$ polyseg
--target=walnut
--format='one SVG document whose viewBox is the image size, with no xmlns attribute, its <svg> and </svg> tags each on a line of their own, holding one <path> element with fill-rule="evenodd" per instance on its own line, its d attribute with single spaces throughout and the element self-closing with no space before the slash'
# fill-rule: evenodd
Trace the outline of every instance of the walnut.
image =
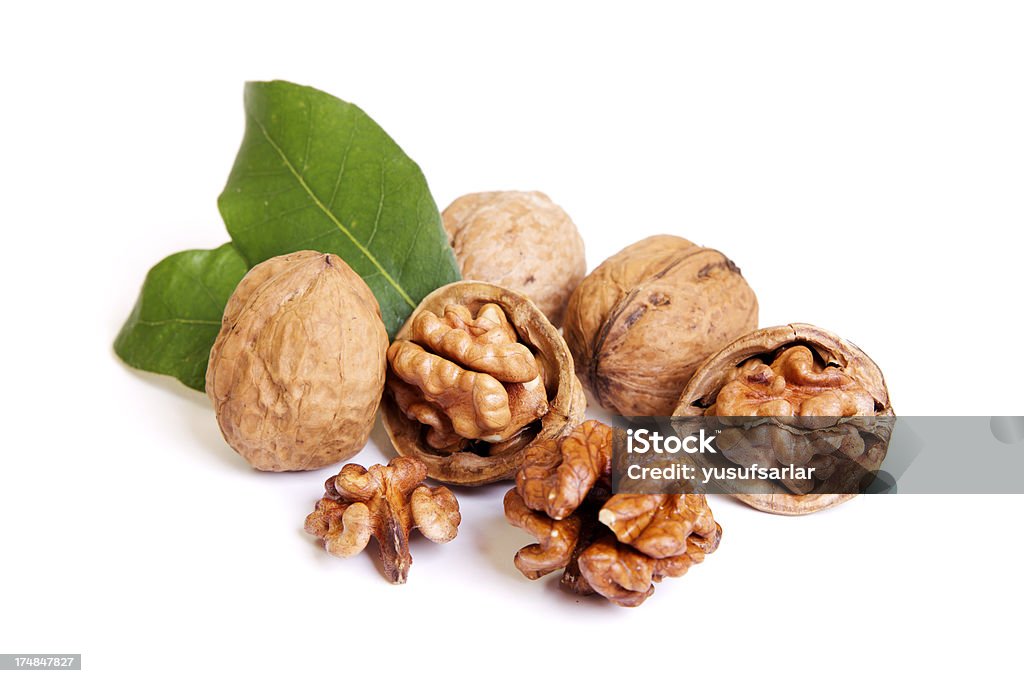
<svg viewBox="0 0 1024 683">
<path fill-rule="evenodd" d="M 584 393 L 574 373 L 572 359 L 560 335 L 535 305 L 522 295 L 492 284 L 466 281 L 446 285 L 427 296 L 407 320 L 387 352 L 389 370 L 383 405 L 385 426 L 398 453 L 423 461 L 433 479 L 452 484 L 477 485 L 512 477 L 520 464 L 524 447 L 534 440 L 559 437 L 581 421 L 585 407 Z"/>
<path fill-rule="evenodd" d="M 387 337 L 376 299 L 360 277 L 338 256 L 308 250 L 269 259 L 253 268 L 240 282 L 225 308 L 221 330 L 212 347 L 205 388 L 214 406 L 219 425 L 228 444 L 259 470 L 278 471 L 315 469 L 342 461 L 360 451 L 368 439 L 384 384 Z"/>
<path fill-rule="evenodd" d="M 798 345 L 786 347 L 777 354 L 769 365 L 756 357 L 743 362 L 740 366 L 728 370 L 725 383 L 719 391 L 714 404 L 706 411 L 706 415 L 743 416 L 849 416 L 874 414 L 874 398 L 856 379 L 837 366 L 826 365 L 816 357 L 810 346 Z"/>
<path fill-rule="evenodd" d="M 561 584 L 566 588 L 583 595 L 597 593 L 616 604 L 630 607 L 639 605 L 654 592 L 653 584 L 665 577 L 679 577 L 717 548 L 722 533 L 703 495 L 647 495 L 610 493 L 612 429 L 597 421 L 587 421 L 559 441 L 543 441 L 530 445 L 516 479 L 516 487 L 507 492 L 504 503 L 507 520 L 537 538 L 537 542 L 518 551 L 514 564 L 527 578 L 534 579 L 564 568 Z"/>
<path fill-rule="evenodd" d="M 426 476 L 426 466 L 413 459 L 398 456 L 387 465 L 373 465 L 368 470 L 357 464 L 344 465 L 339 474 L 328 479 L 325 484 L 326 493 L 305 521 L 305 530 L 323 540 L 326 550 L 336 557 L 347 558 L 357 554 L 365 548 L 371 536 L 377 539 L 385 575 L 393 584 L 405 583 L 412 560 L 409 548 L 410 531 L 417 527 L 425 537 L 436 543 L 447 543 L 456 537 L 461 518 L 458 503 L 452 492 L 445 487 L 428 487 L 422 483 Z"/>
<path fill-rule="evenodd" d="M 679 400 L 675 416 L 759 416 L 792 419 L 759 421 L 723 431 L 718 440 L 730 459 L 744 466 L 755 464 L 766 467 L 793 465 L 814 467 L 816 480 L 783 481 L 790 493 L 741 493 L 736 496 L 756 509 L 783 514 L 805 514 L 836 505 L 857 495 L 849 491 L 866 472 L 875 472 L 884 458 L 892 431 L 892 420 L 854 420 L 849 417 L 893 417 L 885 380 L 878 366 L 859 348 L 822 329 L 803 323 L 758 330 L 732 341 L 696 370 Z M 773 462 L 763 462 L 766 452 L 774 456 Z"/>
<path fill-rule="evenodd" d="M 563 330 L 582 382 L 602 406 L 626 416 L 670 415 L 680 394 L 696 367 L 708 356 L 733 338 L 757 328 L 758 300 L 734 263 L 721 253 L 674 236 L 662 235 L 643 239 L 612 256 L 587 276 L 569 300 Z"/>
<path fill-rule="evenodd" d="M 467 279 L 485 281 L 522 292 L 533 301 L 556 327 L 560 326 L 567 300 L 586 273 L 584 243 L 570 217 L 543 193 L 507 191 L 468 194 L 456 199 L 441 215 L 463 276 Z"/>
</svg>

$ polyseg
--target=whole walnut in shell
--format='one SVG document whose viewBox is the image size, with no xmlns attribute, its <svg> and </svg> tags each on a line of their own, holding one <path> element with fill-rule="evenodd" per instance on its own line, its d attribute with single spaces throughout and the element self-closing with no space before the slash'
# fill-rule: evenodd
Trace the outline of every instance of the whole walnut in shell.
<svg viewBox="0 0 1024 683">
<path fill-rule="evenodd" d="M 602 406 L 625 416 L 655 416 L 672 414 L 680 393 L 698 365 L 727 342 L 757 327 L 758 301 L 735 264 L 723 254 L 674 236 L 660 235 L 641 240 L 609 258 L 585 278 L 569 300 L 563 330 L 581 381 Z"/>
<path fill-rule="evenodd" d="M 428 295 L 406 321 L 387 352 L 389 370 L 383 404 L 384 423 L 397 453 L 424 462 L 432 479 L 452 484 L 477 485 L 513 477 L 521 461 L 523 448 L 536 439 L 555 438 L 581 422 L 585 408 L 585 398 L 564 340 L 538 308 L 522 294 L 488 283 L 464 281 L 447 285 Z"/>
<path fill-rule="evenodd" d="M 501 191 L 467 194 L 455 200 L 441 215 L 463 277 L 468 280 L 485 281 L 522 292 L 533 301 L 556 327 L 560 326 L 567 300 L 586 273 L 584 245 L 576 227 L 565 211 L 540 192 Z"/>
<path fill-rule="evenodd" d="M 749 456 L 754 462 L 737 462 L 745 466 L 777 467 L 790 464 L 813 467 L 817 481 L 782 482 L 791 492 L 735 494 L 739 499 L 762 511 L 793 515 L 810 513 L 850 500 L 860 478 L 876 471 L 884 459 L 891 434 L 893 413 L 885 380 L 878 366 L 858 347 L 821 328 L 805 324 L 794 324 L 757 330 L 733 341 L 712 356 L 698 368 L 679 399 L 674 415 L 680 417 L 775 417 L 779 420 L 742 421 L 737 427 L 725 429 L 719 438 L 719 444 L 748 443 L 748 449 L 723 448 L 732 461 Z M 836 492 L 815 493 L 830 486 Z M 769 454 L 772 462 L 762 462 Z"/>
<path fill-rule="evenodd" d="M 227 443 L 257 469 L 272 471 L 307 470 L 334 464 L 359 452 L 367 442 L 382 392 L 385 375 L 385 356 L 388 340 L 376 299 L 360 277 L 339 257 L 309 250 L 272 258 L 256 266 L 243 278 L 225 307 L 221 330 L 212 348 L 206 379 L 206 390 L 214 406 L 219 425 Z"/>
</svg>

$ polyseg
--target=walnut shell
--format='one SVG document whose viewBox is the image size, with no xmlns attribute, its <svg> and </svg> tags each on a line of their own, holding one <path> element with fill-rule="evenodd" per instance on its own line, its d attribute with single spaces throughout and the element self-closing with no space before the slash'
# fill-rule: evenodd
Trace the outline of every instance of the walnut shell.
<svg viewBox="0 0 1024 683">
<path fill-rule="evenodd" d="M 221 330 L 212 348 L 206 379 L 206 390 L 214 406 L 219 425 L 227 443 L 257 469 L 271 471 L 310 470 L 334 464 L 359 452 L 368 439 L 385 380 L 385 355 L 388 341 L 377 301 L 362 279 L 339 257 L 309 250 L 272 258 L 254 267 L 241 281 L 226 305 Z"/>
<path fill-rule="evenodd" d="M 756 330 L 733 341 L 705 361 L 696 371 L 679 398 L 674 416 L 731 415 L 819 415 L 841 413 L 845 416 L 894 416 L 887 387 L 880 369 L 861 349 L 830 332 L 811 325 L 799 323 Z M 779 385 L 758 392 L 756 396 L 740 396 L 732 390 L 723 398 L 723 387 L 742 390 L 743 371 L 748 363 L 766 363 L 802 347 L 817 357 L 817 367 L 810 370 L 835 375 L 830 382 L 819 382 L 819 388 L 807 385 L 798 387 L 800 377 L 790 377 L 788 381 L 772 377 Z M 837 505 L 854 497 L 855 493 L 809 494 L 756 494 L 742 493 L 735 496 L 758 510 L 789 515 L 806 514 Z M 890 433 L 884 430 L 874 435 L 883 457 Z M 822 407 L 831 407 L 833 412 L 823 411 Z"/>
<path fill-rule="evenodd" d="M 626 416 L 662 416 L 671 414 L 680 393 L 698 365 L 723 344 L 757 327 L 758 300 L 733 262 L 717 251 L 699 246 L 676 236 L 660 235 L 641 240 L 607 259 L 586 277 L 570 298 L 563 331 L 583 384 L 602 406 Z"/>
<path fill-rule="evenodd" d="M 466 194 L 453 201 L 442 214 L 443 222 L 464 279 L 489 282 L 521 292 L 533 301 L 556 327 L 560 326 L 567 300 L 586 273 L 584 245 L 578 230 L 565 211 L 540 192 L 501 191 Z"/>
<path fill-rule="evenodd" d="M 382 403 L 384 425 L 398 454 L 415 458 L 426 465 L 430 477 L 441 482 L 462 485 L 480 485 L 513 477 L 522 461 L 524 448 L 536 440 L 557 438 L 570 431 L 582 421 L 586 405 L 585 395 L 575 374 L 572 358 L 561 336 L 535 304 L 521 294 L 490 283 L 463 281 L 443 286 L 425 297 L 396 335 L 392 350 L 400 349 L 415 339 L 415 331 L 422 326 L 417 320 L 424 315 L 442 318 L 451 307 L 465 307 L 474 316 L 490 303 L 500 308 L 521 344 L 530 350 L 539 364 L 548 405 L 542 416 L 519 434 L 502 442 L 460 440 L 452 452 L 437 448 L 428 443 L 431 428 L 412 418 L 398 406 L 402 396 L 395 396 L 397 387 L 390 379 Z M 444 363 L 453 364 L 449 357 Z"/>
</svg>

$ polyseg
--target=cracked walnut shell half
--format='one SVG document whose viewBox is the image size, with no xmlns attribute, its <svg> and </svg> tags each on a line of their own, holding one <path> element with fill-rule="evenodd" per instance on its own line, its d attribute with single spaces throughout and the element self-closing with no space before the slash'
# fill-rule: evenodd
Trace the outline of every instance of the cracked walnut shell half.
<svg viewBox="0 0 1024 683">
<path fill-rule="evenodd" d="M 742 438 L 727 428 L 720 438 L 723 444 L 743 438 L 750 449 L 730 449 L 730 459 L 739 464 L 774 467 L 790 465 L 814 467 L 817 481 L 782 482 L 790 492 L 735 494 L 739 499 L 760 510 L 787 515 L 806 514 L 837 505 L 857 495 L 851 491 L 862 476 L 876 471 L 884 458 L 891 432 L 892 420 L 855 418 L 889 418 L 894 415 L 883 375 L 877 365 L 858 347 L 821 328 L 804 323 L 759 329 L 728 344 L 699 367 L 681 395 L 674 414 L 677 418 L 698 416 L 788 418 L 745 423 Z M 762 462 L 768 453 L 775 462 Z"/>
<path fill-rule="evenodd" d="M 412 313 L 388 350 L 388 374 L 382 406 L 385 427 L 398 454 L 423 462 L 431 478 L 450 484 L 479 485 L 513 477 L 521 462 L 524 448 L 534 440 L 558 438 L 582 421 L 586 401 L 565 342 L 541 311 L 522 294 L 488 283 L 466 281 L 449 284 L 428 295 Z"/>
<path fill-rule="evenodd" d="M 528 579 L 536 579 L 563 568 L 562 586 L 581 595 L 599 594 L 617 605 L 631 607 L 641 604 L 654 592 L 653 584 L 666 577 L 679 577 L 717 548 L 722 529 L 715 521 L 703 494 L 610 494 L 613 428 L 596 421 L 586 421 L 560 441 L 549 440 L 537 442 L 528 449 L 514 487 L 504 498 L 505 515 L 509 522 L 536 537 L 537 543 L 522 548 L 515 556 L 515 565 Z"/>
</svg>

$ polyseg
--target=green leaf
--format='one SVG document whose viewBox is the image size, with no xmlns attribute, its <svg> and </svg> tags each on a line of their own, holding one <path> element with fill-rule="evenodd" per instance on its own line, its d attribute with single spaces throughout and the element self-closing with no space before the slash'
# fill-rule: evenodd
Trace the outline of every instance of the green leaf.
<svg viewBox="0 0 1024 683">
<path fill-rule="evenodd" d="M 337 254 L 364 278 L 378 299 L 389 335 L 395 333 L 418 302 L 436 288 L 460 277 L 435 204 L 419 167 L 359 108 L 315 89 L 285 82 L 247 83 L 245 94 L 246 132 L 228 182 L 218 201 L 220 210 L 233 241 L 216 249 L 180 252 L 163 260 L 149 272 L 136 305 L 115 341 L 115 352 L 132 367 L 174 376 L 190 387 L 203 391 L 209 352 L 218 332 L 224 305 L 248 268 L 273 256 L 309 248 Z"/>
<path fill-rule="evenodd" d="M 246 132 L 228 182 L 219 199 L 220 212 L 237 249 L 251 265 L 276 255 L 308 248 L 340 255 L 364 279 L 378 299 L 389 336 L 394 334 L 418 302 L 428 293 L 460 276 L 435 203 L 420 169 L 382 129 L 359 108 L 313 88 L 277 81 L 247 84 L 245 91 Z"/>
<path fill-rule="evenodd" d="M 115 352 L 130 366 L 175 377 L 192 389 L 204 390 L 206 369 L 211 348 L 220 328 L 223 309 L 234 288 L 248 270 L 247 264 L 230 242 L 212 250 L 193 250 L 176 253 L 162 260 L 149 271 L 136 304 L 113 344 Z"/>
</svg>

